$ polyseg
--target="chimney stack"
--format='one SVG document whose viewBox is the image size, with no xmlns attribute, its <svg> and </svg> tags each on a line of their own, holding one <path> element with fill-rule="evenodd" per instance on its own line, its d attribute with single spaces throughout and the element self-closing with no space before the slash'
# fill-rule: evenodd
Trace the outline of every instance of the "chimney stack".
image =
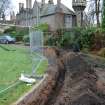
<svg viewBox="0 0 105 105">
<path fill-rule="evenodd" d="M 21 11 L 24 7 L 24 3 L 19 3 L 19 11 Z"/>
<path fill-rule="evenodd" d="M 53 0 L 49 0 L 49 2 L 48 0 L 49 4 L 54 4 Z"/>
<path fill-rule="evenodd" d="M 61 0 L 57 0 L 57 3 L 56 12 L 61 12 L 62 11 L 61 4 Z"/>
<path fill-rule="evenodd" d="M 42 9 L 45 4 L 45 0 L 42 0 Z"/>
<path fill-rule="evenodd" d="M 57 6 L 60 7 L 61 1 L 62 0 L 57 0 Z"/>
<path fill-rule="evenodd" d="M 30 9 L 31 7 L 32 9 L 32 0 L 26 0 L 26 8 Z"/>
</svg>

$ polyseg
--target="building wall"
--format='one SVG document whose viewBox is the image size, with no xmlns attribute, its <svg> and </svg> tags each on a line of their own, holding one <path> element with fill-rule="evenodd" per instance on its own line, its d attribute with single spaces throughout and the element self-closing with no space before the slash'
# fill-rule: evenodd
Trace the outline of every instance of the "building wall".
<svg viewBox="0 0 105 105">
<path fill-rule="evenodd" d="M 41 18 L 41 23 L 47 23 L 48 24 L 51 31 L 54 31 L 61 28 L 64 28 L 64 14 L 61 14 L 58 13 L 44 17 Z"/>
<path fill-rule="evenodd" d="M 55 14 L 55 25 L 56 29 L 63 29 L 64 27 L 64 13 L 59 13 L 59 12 Z"/>
<path fill-rule="evenodd" d="M 51 31 L 57 30 L 56 29 L 55 16 L 56 15 L 48 15 L 50 16 L 42 17 L 41 19 L 41 23 L 47 23 L 48 24 Z"/>
<path fill-rule="evenodd" d="M 74 19 L 73 21 L 73 16 L 71 15 L 65 15 L 65 28 L 72 28 L 73 27 L 73 23 Z"/>
<path fill-rule="evenodd" d="M 26 0 L 26 8 L 32 8 L 32 0 Z"/>
<path fill-rule="evenodd" d="M 42 17 L 41 16 L 40 23 L 47 23 L 49 25 L 49 29 L 52 31 L 54 31 L 58 29 L 67 28 L 72 28 L 74 19 L 73 19 L 72 15 L 67 15 L 56 13 L 58 14 L 53 14 L 48 16 Z M 19 21 L 18 25 L 28 26 L 32 26 L 35 25 L 37 20 L 36 21 L 36 17 L 26 19 L 22 19 L 21 16 L 23 17 L 23 15 L 21 15 L 20 18 L 21 19 L 17 21 Z"/>
<path fill-rule="evenodd" d="M 83 11 L 76 11 L 76 18 L 77 26 L 80 27 L 82 26 L 83 20 Z"/>
<path fill-rule="evenodd" d="M 58 13 L 60 12 L 50 15 L 42 17 L 41 16 L 40 23 L 47 23 L 49 25 L 49 29 L 52 31 L 54 31 L 58 29 L 67 28 L 72 28 L 74 19 L 73 18 L 72 19 L 73 15 L 69 15 L 62 13 Z M 16 24 L 18 25 L 27 26 L 32 26 L 36 24 L 37 20 L 34 14 L 32 15 L 33 14 L 29 14 L 22 12 L 24 13 L 19 13 L 21 14 L 17 15 L 17 20 Z"/>
</svg>

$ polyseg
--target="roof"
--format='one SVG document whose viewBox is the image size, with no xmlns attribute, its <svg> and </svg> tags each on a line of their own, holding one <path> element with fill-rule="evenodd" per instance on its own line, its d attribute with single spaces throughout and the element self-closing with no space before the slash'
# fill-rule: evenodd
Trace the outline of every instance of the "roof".
<svg viewBox="0 0 105 105">
<path fill-rule="evenodd" d="M 59 10 L 58 7 L 57 3 L 56 5 L 47 3 L 46 2 L 43 6 L 43 8 L 41 8 L 41 4 L 42 6 L 41 2 L 37 2 L 35 1 L 32 9 L 23 8 L 19 13 L 16 14 L 19 15 L 22 13 L 31 14 L 34 16 L 38 15 L 37 14 L 37 6 L 41 9 L 41 13 L 40 14 L 42 17 L 50 15 L 57 13 L 57 10 Z M 72 15 L 75 15 L 75 13 L 63 4 L 61 2 L 60 7 L 61 13 Z"/>
<path fill-rule="evenodd" d="M 52 4 L 45 4 L 41 12 L 41 16 L 44 16 L 54 14 L 58 11 L 56 11 L 57 7 L 57 3 L 56 5 Z M 60 7 L 62 11 L 61 12 L 65 14 L 69 14 L 74 15 L 75 13 L 64 5 L 64 3 L 63 5 L 61 2 Z"/>
<path fill-rule="evenodd" d="M 56 6 L 53 4 L 45 4 L 41 12 L 41 16 L 43 16 L 50 15 L 55 13 Z"/>
<path fill-rule="evenodd" d="M 70 14 L 75 15 L 75 13 L 70 9 L 63 4 L 61 4 L 61 8 L 62 8 L 64 13 L 66 14 Z"/>
</svg>

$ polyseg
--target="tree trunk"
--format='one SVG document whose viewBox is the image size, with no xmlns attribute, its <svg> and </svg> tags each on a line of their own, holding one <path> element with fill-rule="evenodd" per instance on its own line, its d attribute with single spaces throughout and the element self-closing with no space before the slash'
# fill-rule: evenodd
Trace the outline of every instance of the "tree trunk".
<svg viewBox="0 0 105 105">
<path fill-rule="evenodd" d="M 95 0 L 95 7 L 96 15 L 97 27 L 100 27 L 99 15 L 100 13 L 100 0 Z"/>
</svg>

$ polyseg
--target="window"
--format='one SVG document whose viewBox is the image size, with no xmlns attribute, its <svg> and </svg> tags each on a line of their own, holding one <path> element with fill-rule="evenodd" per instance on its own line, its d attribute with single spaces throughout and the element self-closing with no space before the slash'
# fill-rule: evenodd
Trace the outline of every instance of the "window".
<svg viewBox="0 0 105 105">
<path fill-rule="evenodd" d="M 71 28 L 72 26 L 72 15 L 66 15 L 65 18 L 65 27 L 67 28 Z"/>
<path fill-rule="evenodd" d="M 65 23 L 71 23 L 72 19 L 72 16 L 68 16 L 70 15 L 66 16 L 65 17 Z"/>
</svg>

